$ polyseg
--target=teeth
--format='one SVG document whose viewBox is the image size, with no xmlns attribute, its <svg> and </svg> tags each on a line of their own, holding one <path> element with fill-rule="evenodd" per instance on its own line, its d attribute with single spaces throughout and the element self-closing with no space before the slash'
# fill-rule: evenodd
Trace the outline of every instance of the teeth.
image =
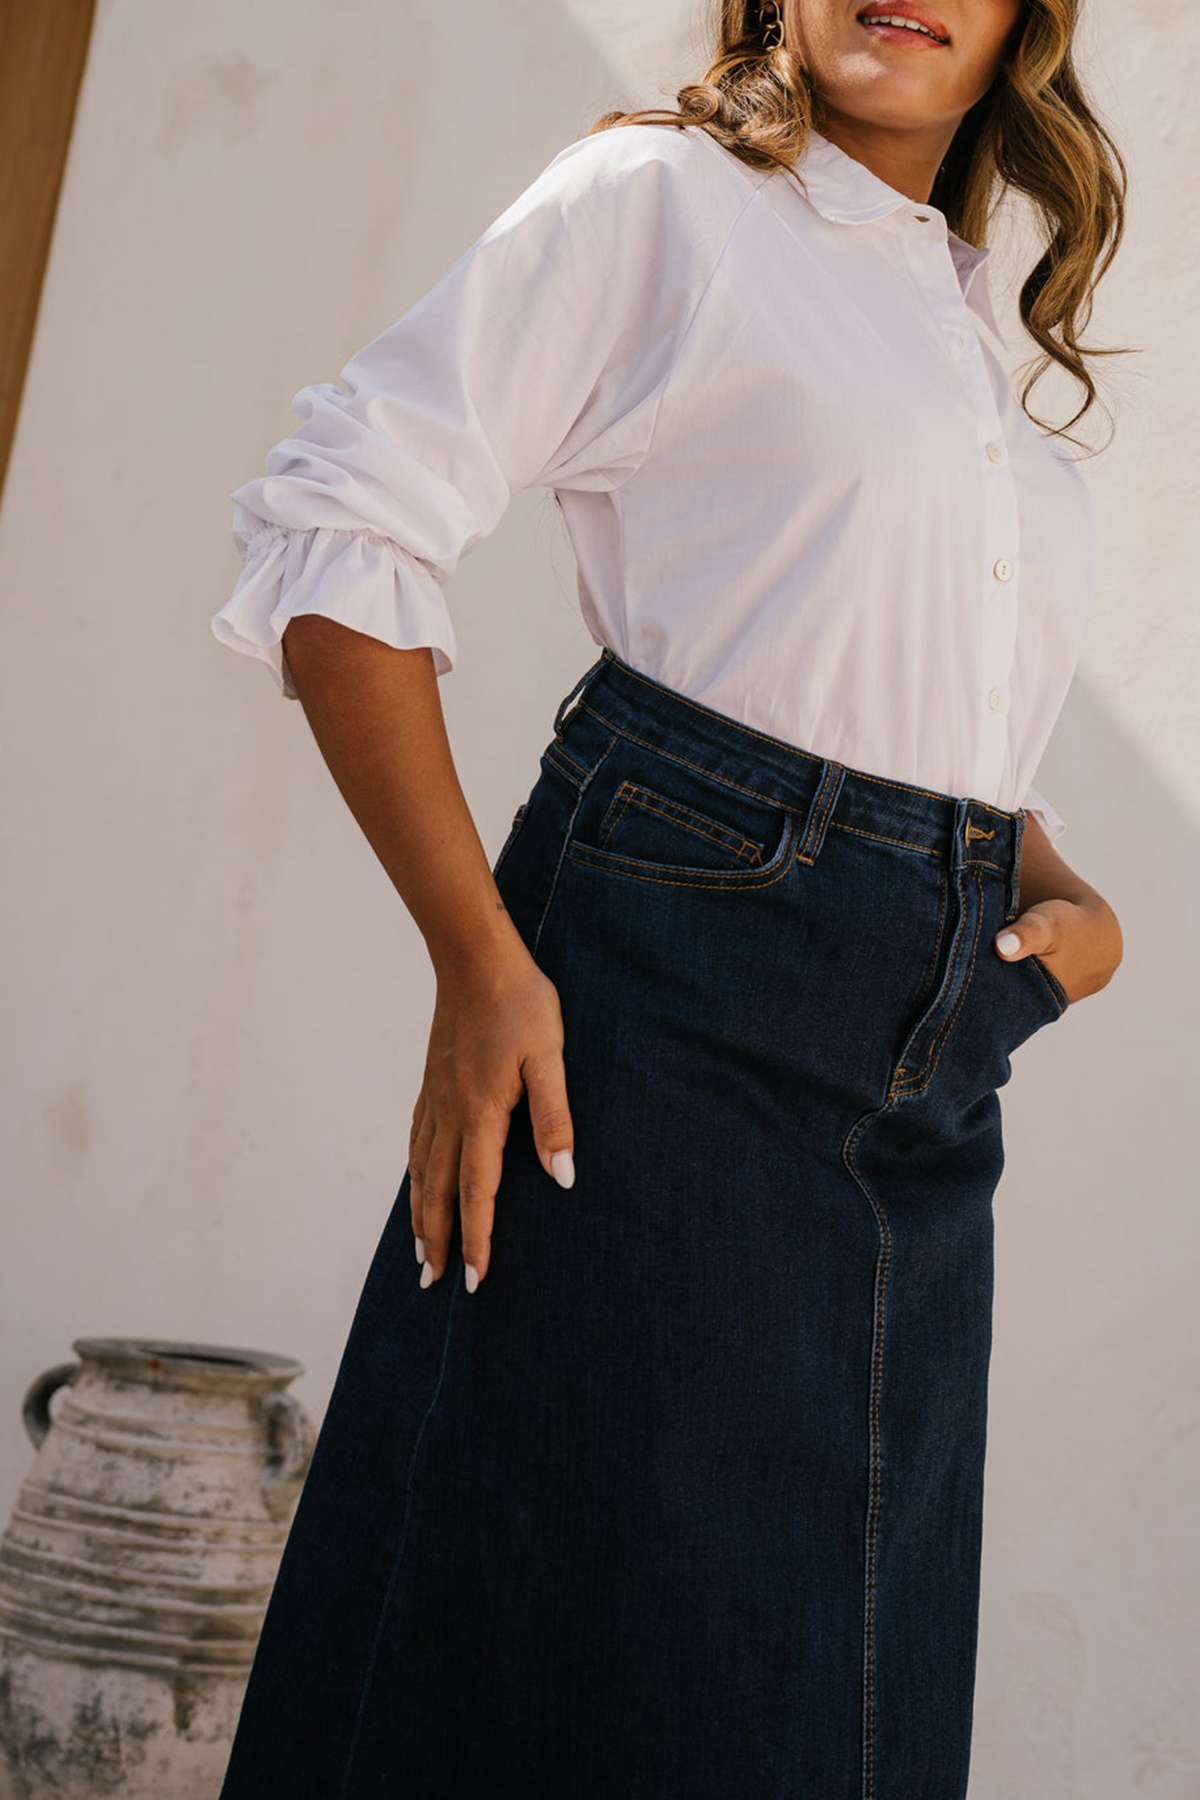
<svg viewBox="0 0 1200 1800">
<path fill-rule="evenodd" d="M 864 25 L 873 24 L 883 24 L 896 26 L 916 31 L 929 36 L 936 42 L 946 42 L 931 31 L 910 18 L 893 15 L 880 15 L 870 14 L 864 16 L 861 21 Z"/>
</svg>

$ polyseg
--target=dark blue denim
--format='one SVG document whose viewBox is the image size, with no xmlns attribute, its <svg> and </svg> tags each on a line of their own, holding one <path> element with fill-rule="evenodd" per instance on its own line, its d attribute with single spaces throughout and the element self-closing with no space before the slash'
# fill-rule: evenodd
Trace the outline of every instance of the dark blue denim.
<svg viewBox="0 0 1200 1800">
<path fill-rule="evenodd" d="M 474 1296 L 464 1290 L 459 1222 L 446 1275 L 420 1289 L 405 1174 L 366 1278 L 258 1644 L 221 1800 L 334 1800 L 383 1795 L 438 1800 L 962 1800 L 967 1788 L 975 1672 L 993 1270 L 993 1195 L 1003 1164 L 999 1090 L 1016 1048 L 1066 1009 L 1066 990 L 1037 957 L 1005 963 L 992 939 L 1017 912 L 1024 814 L 866 774 L 786 745 L 651 681 L 606 650 L 560 705 L 538 775 L 494 867 L 514 924 L 561 996 L 577 1183 L 562 1191 L 537 1163 L 525 1098 L 510 1119 L 489 1271 Z"/>
</svg>

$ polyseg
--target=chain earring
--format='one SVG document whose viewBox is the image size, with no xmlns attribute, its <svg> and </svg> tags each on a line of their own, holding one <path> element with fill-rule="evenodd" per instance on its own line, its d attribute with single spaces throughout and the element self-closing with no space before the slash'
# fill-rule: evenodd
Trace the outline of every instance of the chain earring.
<svg viewBox="0 0 1200 1800">
<path fill-rule="evenodd" d="M 765 49 L 774 49 L 782 46 L 784 39 L 784 31 L 778 0 L 760 0 L 759 17 L 762 30 L 762 44 Z"/>
</svg>

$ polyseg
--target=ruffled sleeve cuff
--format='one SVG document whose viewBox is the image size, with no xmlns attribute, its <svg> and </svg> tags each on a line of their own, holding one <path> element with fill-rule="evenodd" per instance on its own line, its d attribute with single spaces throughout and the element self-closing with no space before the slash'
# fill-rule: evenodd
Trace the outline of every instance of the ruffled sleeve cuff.
<svg viewBox="0 0 1200 1800">
<path fill-rule="evenodd" d="M 457 642 L 442 588 L 434 573 L 395 541 L 371 531 L 321 527 L 300 530 L 266 524 L 252 531 L 243 526 L 234 532 L 244 555 L 243 569 L 228 600 L 212 620 L 212 631 L 220 643 L 266 662 L 284 699 L 298 699 L 280 639 L 288 619 L 301 614 L 319 613 L 398 648 L 431 647 L 437 676 L 450 672 L 458 658 Z"/>
<path fill-rule="evenodd" d="M 1066 829 L 1066 822 L 1045 797 L 1036 788 L 1031 786 L 1026 793 L 1023 803 L 1024 808 L 1038 820 L 1052 846 Z"/>
</svg>

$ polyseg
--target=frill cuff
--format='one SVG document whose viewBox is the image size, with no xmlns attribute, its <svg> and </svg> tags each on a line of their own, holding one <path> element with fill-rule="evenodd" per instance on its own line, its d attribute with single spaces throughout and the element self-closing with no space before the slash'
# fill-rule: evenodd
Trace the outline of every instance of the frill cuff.
<svg viewBox="0 0 1200 1800">
<path fill-rule="evenodd" d="M 255 530 L 240 524 L 233 533 L 243 551 L 244 567 L 228 600 L 212 620 L 212 631 L 220 643 L 266 662 L 284 699 L 298 699 L 281 643 L 284 626 L 294 616 L 316 612 L 398 648 L 431 647 L 437 676 L 450 672 L 458 657 L 457 641 L 440 582 L 427 566 L 397 543 L 373 531 L 327 527 L 293 529 L 267 523 Z"/>
</svg>

